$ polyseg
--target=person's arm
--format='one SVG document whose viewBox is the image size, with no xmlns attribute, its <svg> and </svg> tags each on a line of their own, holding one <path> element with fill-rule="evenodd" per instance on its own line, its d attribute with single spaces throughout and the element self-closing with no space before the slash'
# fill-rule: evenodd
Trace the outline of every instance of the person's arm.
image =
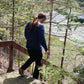
<svg viewBox="0 0 84 84">
<path fill-rule="evenodd" d="M 39 36 L 41 44 L 45 50 L 46 52 L 48 50 L 45 38 L 45 34 L 44 27 L 43 25 L 40 25 L 39 32 L 40 35 Z"/>
<path fill-rule="evenodd" d="M 28 34 L 27 36 L 28 32 L 29 23 L 26 24 L 26 25 L 24 34 L 26 39 L 28 39 Z"/>
</svg>

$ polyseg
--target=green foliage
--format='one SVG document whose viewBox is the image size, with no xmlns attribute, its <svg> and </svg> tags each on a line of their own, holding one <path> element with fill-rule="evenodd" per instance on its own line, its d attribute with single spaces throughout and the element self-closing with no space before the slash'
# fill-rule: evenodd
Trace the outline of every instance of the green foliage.
<svg viewBox="0 0 84 84">
<path fill-rule="evenodd" d="M 0 27 L 0 36 L 4 36 L 6 32 L 6 30 L 5 29 L 1 29 Z"/>
<path fill-rule="evenodd" d="M 79 3 L 80 7 L 84 7 L 84 0 L 75 0 Z"/>
<path fill-rule="evenodd" d="M 69 14 L 65 11 L 63 10 L 65 9 L 61 9 L 57 8 L 54 10 L 63 15 L 67 15 Z"/>
<path fill-rule="evenodd" d="M 80 81 L 81 83 L 82 84 L 84 83 L 84 65 L 82 64 L 79 65 L 72 70 L 76 73 L 78 73 L 76 76 L 76 81 Z"/>
<path fill-rule="evenodd" d="M 78 66 L 73 68 L 73 70 L 76 74 L 76 72 L 79 73 L 80 73 L 83 65 L 82 64 Z M 82 72 L 82 74 L 83 74 L 83 73 Z"/>
<path fill-rule="evenodd" d="M 76 0 L 82 2 L 84 1 L 84 0 Z"/>
<path fill-rule="evenodd" d="M 62 73 L 61 75 L 62 71 L 60 68 L 59 66 L 59 68 L 53 67 L 49 65 L 46 65 L 41 68 L 39 69 L 41 69 L 40 73 L 43 74 L 43 79 L 47 81 L 48 83 L 49 84 L 57 84 L 58 80 L 61 80 L 59 79 L 63 78 Z M 52 81 L 52 79 L 53 79 L 53 80 Z"/>
<path fill-rule="evenodd" d="M 71 21 L 77 22 L 84 23 L 84 19 L 83 18 L 79 18 L 76 16 L 72 18 L 71 17 Z"/>
<path fill-rule="evenodd" d="M 67 7 L 69 8 L 78 7 L 79 6 L 77 2 L 75 1 L 77 0 L 63 0 L 66 1 Z"/>
<path fill-rule="evenodd" d="M 80 49 L 79 47 L 78 50 L 81 54 L 82 55 L 84 55 L 84 49 L 83 45 Z M 84 42 L 83 43 L 84 45 Z"/>
</svg>

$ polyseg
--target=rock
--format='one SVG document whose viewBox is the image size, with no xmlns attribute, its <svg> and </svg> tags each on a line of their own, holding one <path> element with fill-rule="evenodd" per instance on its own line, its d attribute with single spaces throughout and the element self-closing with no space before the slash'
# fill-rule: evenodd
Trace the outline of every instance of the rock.
<svg viewBox="0 0 84 84">
<path fill-rule="evenodd" d="M 2 74 L 0 76 L 0 84 L 48 84 L 46 83 L 45 83 L 36 79 L 35 79 L 31 77 L 26 76 L 26 75 L 23 77 L 20 76 L 18 72 L 19 71 L 14 71 L 10 73 Z"/>
</svg>

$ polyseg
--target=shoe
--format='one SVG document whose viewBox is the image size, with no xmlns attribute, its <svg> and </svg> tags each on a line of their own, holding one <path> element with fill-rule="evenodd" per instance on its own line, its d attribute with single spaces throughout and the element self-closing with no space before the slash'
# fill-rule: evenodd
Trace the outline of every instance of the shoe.
<svg viewBox="0 0 84 84">
<path fill-rule="evenodd" d="M 43 79 L 39 79 L 37 80 L 43 81 Z"/>
<path fill-rule="evenodd" d="M 20 67 L 19 72 L 19 73 L 23 78 L 24 74 L 24 69 L 23 71 Z"/>
</svg>

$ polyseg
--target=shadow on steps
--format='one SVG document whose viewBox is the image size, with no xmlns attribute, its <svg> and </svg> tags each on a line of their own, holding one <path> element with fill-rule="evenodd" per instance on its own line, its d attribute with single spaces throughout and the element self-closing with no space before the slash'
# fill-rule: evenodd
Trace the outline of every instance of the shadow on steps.
<svg viewBox="0 0 84 84">
<path fill-rule="evenodd" d="M 46 83 L 42 83 L 42 82 L 31 77 L 26 77 L 28 76 L 23 77 L 19 76 L 16 78 L 9 78 L 4 80 L 3 83 L 4 84 L 44 84 Z"/>
<path fill-rule="evenodd" d="M 26 75 L 23 77 L 21 77 L 18 73 L 18 71 L 13 71 L 13 72 L 0 75 L 0 84 L 47 84 L 43 82 L 38 80 L 31 77 L 26 76 Z"/>
</svg>

